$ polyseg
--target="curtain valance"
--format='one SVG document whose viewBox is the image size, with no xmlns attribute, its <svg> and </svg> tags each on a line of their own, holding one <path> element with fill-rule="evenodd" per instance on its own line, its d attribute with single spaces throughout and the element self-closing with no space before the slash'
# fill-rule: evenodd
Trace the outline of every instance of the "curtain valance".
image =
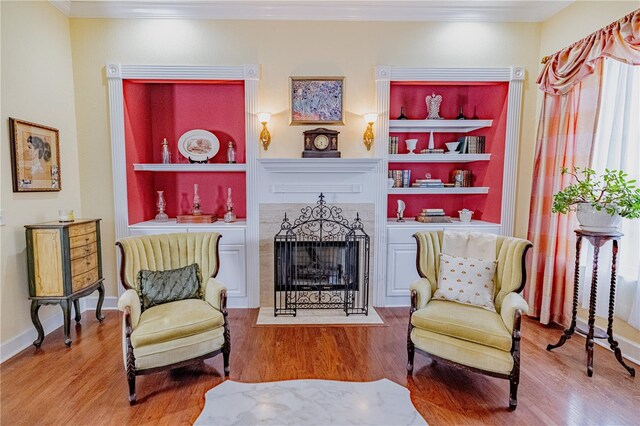
<svg viewBox="0 0 640 426">
<path fill-rule="evenodd" d="M 557 95 L 566 94 L 577 83 L 594 72 L 595 62 L 604 57 L 608 57 L 632 65 L 640 65 L 640 9 L 637 9 L 619 20 L 579 41 L 544 59 L 544 66 L 537 80 L 541 90 L 550 94 Z"/>
</svg>

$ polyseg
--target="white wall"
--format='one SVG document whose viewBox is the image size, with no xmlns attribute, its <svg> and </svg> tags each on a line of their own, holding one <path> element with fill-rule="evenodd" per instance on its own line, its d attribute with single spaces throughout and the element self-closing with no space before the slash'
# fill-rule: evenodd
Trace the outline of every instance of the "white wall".
<svg viewBox="0 0 640 426">
<path fill-rule="evenodd" d="M 24 225 L 57 219 L 58 209 L 74 209 L 77 216 L 81 216 L 80 183 L 72 63 L 69 22 L 67 18 L 47 2 L 10 2 L 2 1 L 0 5 L 1 15 L 1 140 L 0 147 L 1 207 L 4 211 L 5 226 L 0 227 L 1 241 L 1 274 L 0 289 L 2 358 L 13 348 L 18 340 L 30 339 L 36 334 L 30 318 L 27 278 Z M 8 117 L 35 122 L 59 129 L 60 142 L 62 191 L 50 193 L 13 193 L 10 161 Z M 45 305 L 40 311 L 40 318 L 45 322 L 53 316 L 61 325 L 62 319 L 60 308 Z"/>
</svg>

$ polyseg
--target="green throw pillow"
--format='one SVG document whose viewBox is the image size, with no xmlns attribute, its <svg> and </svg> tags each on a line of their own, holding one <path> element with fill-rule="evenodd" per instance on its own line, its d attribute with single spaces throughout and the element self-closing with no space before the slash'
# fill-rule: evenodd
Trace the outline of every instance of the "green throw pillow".
<svg viewBox="0 0 640 426">
<path fill-rule="evenodd" d="M 153 306 L 175 301 L 187 299 L 200 298 L 200 290 L 201 284 L 198 264 L 196 263 L 181 268 L 170 270 L 160 271 L 140 270 L 138 274 L 138 280 L 143 310 Z"/>
</svg>

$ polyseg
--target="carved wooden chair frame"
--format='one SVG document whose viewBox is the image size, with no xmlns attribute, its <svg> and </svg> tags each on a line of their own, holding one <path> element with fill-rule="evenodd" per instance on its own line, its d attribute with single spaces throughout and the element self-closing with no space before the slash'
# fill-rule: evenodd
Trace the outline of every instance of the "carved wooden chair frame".
<svg viewBox="0 0 640 426">
<path fill-rule="evenodd" d="M 165 366 L 143 369 L 136 369 L 135 364 L 135 357 L 133 347 L 131 341 L 131 335 L 133 330 L 131 322 L 131 312 L 129 306 L 125 307 L 124 315 L 126 346 L 126 372 L 129 390 L 129 402 L 132 406 L 136 401 L 136 376 L 151 374 L 166 370 L 170 370 L 204 360 L 215 356 L 222 353 L 223 357 L 224 375 L 228 378 L 230 371 L 229 362 L 231 346 L 230 343 L 230 330 L 228 322 L 227 299 L 226 290 L 222 290 L 220 297 L 220 309 L 224 318 L 224 330 L 223 334 L 224 338 L 224 344 L 222 348 L 194 358 L 171 364 Z M 124 253 L 124 248 L 120 242 L 115 242 L 119 250 L 121 262 L 120 267 L 120 279 L 124 290 L 136 289 L 128 283 L 125 275 L 126 259 Z M 220 234 L 216 241 L 216 268 L 209 277 L 215 278 L 219 271 L 220 262 L 219 255 L 219 248 Z"/>
<path fill-rule="evenodd" d="M 407 370 L 408 374 L 412 374 L 413 368 L 415 351 L 430 358 L 434 361 L 439 362 L 465 370 L 483 374 L 489 376 L 510 380 L 509 410 L 514 411 L 517 406 L 517 392 L 519 383 L 520 371 L 520 348 L 521 332 L 520 333 L 522 313 L 520 309 L 516 309 L 514 313 L 514 323 L 512 335 L 511 355 L 512 355 L 514 362 L 513 368 L 509 374 L 498 373 L 464 365 L 453 361 L 436 356 L 418 348 L 417 349 L 411 339 L 411 332 L 414 327 L 411 322 L 411 318 L 413 314 L 417 309 L 417 291 L 411 290 L 411 304 L 407 338 L 407 345 L 408 357 Z M 529 243 L 525 248 L 522 255 L 522 280 L 520 286 L 513 292 L 520 293 L 523 289 L 526 282 L 526 254 L 533 245 Z M 419 264 L 421 256 L 421 250 L 420 243 L 414 234 L 417 244 L 416 268 L 421 278 L 428 278 L 421 272 Z"/>
</svg>

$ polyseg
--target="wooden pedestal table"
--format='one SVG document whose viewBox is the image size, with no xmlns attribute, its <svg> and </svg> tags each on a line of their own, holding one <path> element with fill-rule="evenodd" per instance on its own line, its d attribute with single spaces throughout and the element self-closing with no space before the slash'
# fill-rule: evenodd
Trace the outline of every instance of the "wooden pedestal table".
<svg viewBox="0 0 640 426">
<path fill-rule="evenodd" d="M 624 235 L 619 232 L 600 233 L 581 230 L 574 230 L 577 236 L 576 251 L 572 316 L 570 327 L 564 331 L 558 342 L 554 345 L 548 344 L 547 350 L 551 350 L 562 346 L 576 331 L 586 336 L 587 366 L 587 373 L 590 378 L 593 374 L 593 354 L 594 338 L 606 338 L 618 361 L 634 378 L 635 370 L 624 362 L 618 342 L 613 338 L 613 323 L 615 300 L 616 274 L 616 265 L 618 249 L 618 241 Z M 612 242 L 612 254 L 611 277 L 609 299 L 608 324 L 606 332 L 595 327 L 595 315 L 596 303 L 599 248 L 611 239 Z M 589 308 L 588 330 L 585 330 L 576 325 L 577 308 L 579 295 L 579 267 L 581 246 L 583 236 L 594 246 L 594 252 L 592 268 L 592 275 Z"/>
<path fill-rule="evenodd" d="M 96 310 L 96 318 L 101 322 L 104 318 L 101 313 L 104 296 L 104 291 L 102 271 L 99 219 L 82 219 L 72 222 L 50 222 L 26 226 L 27 254 L 29 291 L 31 302 L 31 317 L 39 337 L 32 343 L 39 348 L 44 339 L 44 331 L 38 316 L 39 306 L 47 304 L 59 304 L 63 310 L 65 344 L 68 348 L 71 344 L 70 331 L 71 305 L 75 308 L 75 322 L 81 321 L 79 298 L 87 296 L 98 289 L 99 295 Z"/>
</svg>

